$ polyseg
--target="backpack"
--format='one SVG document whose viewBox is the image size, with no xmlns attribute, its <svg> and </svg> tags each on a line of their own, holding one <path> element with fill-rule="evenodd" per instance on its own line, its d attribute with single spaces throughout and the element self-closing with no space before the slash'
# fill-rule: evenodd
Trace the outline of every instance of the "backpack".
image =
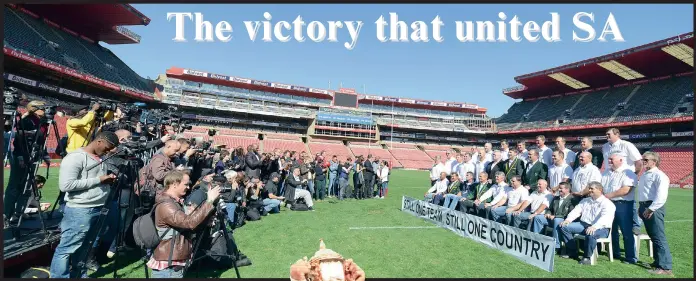
<svg viewBox="0 0 696 281">
<path fill-rule="evenodd" d="M 308 211 L 309 209 L 309 208 L 303 198 L 298 198 L 300 199 L 295 200 L 291 207 L 291 210 L 296 211 Z"/>
<path fill-rule="evenodd" d="M 246 220 L 251 221 L 256 221 L 261 219 L 261 215 L 258 209 L 251 207 L 253 208 L 248 208 L 246 214 Z"/>
<path fill-rule="evenodd" d="M 143 249 L 153 249 L 157 247 L 160 243 L 162 239 L 172 228 L 169 228 L 160 236 L 157 235 L 157 229 L 155 223 L 155 211 L 158 203 L 151 209 L 150 213 L 142 215 L 135 220 L 133 224 L 133 237 L 136 245 Z"/>
</svg>

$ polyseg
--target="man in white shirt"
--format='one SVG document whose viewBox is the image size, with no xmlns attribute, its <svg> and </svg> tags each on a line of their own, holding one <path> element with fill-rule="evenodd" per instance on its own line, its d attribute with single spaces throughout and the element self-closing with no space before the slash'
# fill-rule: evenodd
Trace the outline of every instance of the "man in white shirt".
<svg viewBox="0 0 696 281">
<path fill-rule="evenodd" d="M 487 159 L 486 154 L 480 153 L 481 154 L 476 154 L 478 155 L 478 159 L 476 159 L 475 167 L 475 171 L 474 174 L 478 174 L 481 172 L 486 172 L 486 167 L 490 161 L 488 160 Z M 483 153 L 483 149 L 479 151 Z M 478 183 L 478 178 L 477 181 Z"/>
<path fill-rule="evenodd" d="M 552 160 L 552 151 L 549 147 L 545 145 L 545 136 L 541 135 L 540 135 L 536 137 L 536 141 L 537 149 L 539 153 L 540 157 L 540 161 L 548 166 L 552 165 L 553 161 Z"/>
<path fill-rule="evenodd" d="M 478 214 L 488 219 L 491 219 L 491 214 L 494 209 L 504 205 L 506 201 L 507 197 L 507 193 L 512 190 L 505 181 L 505 175 L 502 171 L 495 174 L 496 180 L 496 184 L 494 185 L 485 192 L 483 194 L 480 198 L 474 201 L 474 205 L 477 206 Z M 484 203 L 487 199 L 492 197 L 494 199 L 488 203 Z M 518 183 L 521 179 L 516 175 Z"/>
<path fill-rule="evenodd" d="M 611 128 L 606 131 L 606 135 L 608 142 L 603 145 L 602 149 L 602 153 L 604 158 L 604 162 L 603 164 L 606 171 L 608 168 L 608 161 L 609 157 L 613 151 L 619 151 L 623 152 L 626 156 L 625 164 L 633 170 L 637 175 L 642 169 L 642 156 L 636 146 L 630 142 L 620 139 L 620 131 L 616 128 Z"/>
<path fill-rule="evenodd" d="M 501 141 L 501 161 L 504 161 L 508 159 L 509 155 L 509 144 L 506 140 L 502 140 L 504 141 Z"/>
<path fill-rule="evenodd" d="M 457 166 L 455 171 L 460 175 L 465 175 L 470 172 L 476 175 L 475 166 L 475 164 L 471 163 L 470 158 L 471 158 L 471 154 L 469 152 L 465 152 L 459 155 L 457 159 L 461 161 Z"/>
<path fill-rule="evenodd" d="M 587 187 L 588 183 L 594 181 L 601 182 L 601 173 L 599 169 L 591 163 L 592 155 L 590 152 L 582 152 L 578 158 L 580 165 L 573 173 L 571 180 L 572 187 L 571 191 L 573 195 L 579 197 L 583 197 L 590 193 Z"/>
<path fill-rule="evenodd" d="M 615 151 L 622 151 L 626 156 L 624 163 L 637 175 L 642 169 L 642 156 L 636 146 L 630 142 L 620 139 L 620 131 L 616 128 L 611 128 L 607 130 L 606 134 L 608 142 L 603 145 L 602 150 L 605 163 L 604 164 L 605 170 L 609 169 L 607 165 L 608 157 Z M 634 206 L 633 225 L 632 231 L 636 235 L 640 234 L 641 221 L 638 216 L 638 210 L 637 206 Z"/>
<path fill-rule="evenodd" d="M 517 180 L 514 176 L 512 179 L 512 186 L 511 191 L 507 192 L 505 204 L 500 206 L 496 208 L 492 208 L 491 217 L 493 221 L 501 222 L 501 219 L 504 215 L 506 219 L 506 224 L 512 224 L 512 213 L 519 210 L 522 205 L 529 195 L 529 190 L 523 186 L 522 187 L 521 179 Z"/>
<path fill-rule="evenodd" d="M 453 151 L 449 150 L 446 153 L 446 162 L 444 163 L 445 167 L 445 171 L 448 178 L 448 180 L 451 173 L 453 168 L 456 163 L 455 153 Z"/>
<path fill-rule="evenodd" d="M 574 234 L 583 235 L 585 240 L 583 257 L 579 264 L 590 265 L 590 258 L 593 254 L 596 247 L 598 238 L 606 238 L 609 234 L 609 228 L 611 227 L 616 208 L 610 200 L 603 196 L 603 188 L 601 183 L 593 181 L 588 184 L 589 197 L 584 199 L 571 211 L 563 222 L 559 226 L 560 239 L 566 246 L 567 254 L 560 257 L 565 258 L 577 258 L 578 254 L 577 249 L 577 245 L 573 239 Z M 579 222 L 574 222 L 577 218 L 581 218 Z"/>
<path fill-rule="evenodd" d="M 548 185 L 547 181 L 543 179 L 538 179 L 538 189 L 529 195 L 520 208 L 512 213 L 512 225 L 517 228 L 520 228 L 524 222 L 527 226 L 522 229 L 530 230 L 532 224 L 531 223 L 536 216 L 540 216 L 543 217 L 546 210 L 550 205 L 553 199 L 553 194 L 548 189 Z"/>
<path fill-rule="evenodd" d="M 557 150 L 561 151 L 564 155 L 565 162 L 570 166 L 572 167 L 575 159 L 575 152 L 565 147 L 566 142 L 565 138 L 564 138 L 560 136 L 558 137 L 557 137 L 555 142 L 556 144 L 556 150 Z"/>
<path fill-rule="evenodd" d="M 554 194 L 557 194 L 560 182 L 568 182 L 573 175 L 573 171 L 571 167 L 564 159 L 564 154 L 561 150 L 557 150 L 553 152 L 552 158 L 553 160 L 553 165 L 549 167 L 549 178 L 551 190 Z"/>
<path fill-rule="evenodd" d="M 445 167 L 444 163 L 442 161 L 441 156 L 436 156 L 434 165 L 431 169 L 430 176 L 431 182 L 431 186 L 433 186 L 440 176 L 440 174 L 446 170 Z"/>
<path fill-rule="evenodd" d="M 447 178 L 447 174 L 445 172 L 441 172 L 440 177 L 432 187 L 426 192 L 424 196 L 426 201 L 431 202 L 437 196 L 441 196 L 442 198 L 447 190 L 447 189 L 449 182 Z"/>
<path fill-rule="evenodd" d="M 624 263 L 635 264 L 638 260 L 635 249 L 635 239 L 632 231 L 634 211 L 634 187 L 637 181 L 637 176 L 629 166 L 624 163 L 626 155 L 622 151 L 611 152 L 609 159 L 609 169 L 605 170 L 601 182 L 604 189 L 605 197 L 613 202 L 615 206 L 615 212 L 611 235 L 614 258 L 620 259 L 621 255 L 619 240 L 619 230 L 621 230 L 626 254 Z"/>
<path fill-rule="evenodd" d="M 517 157 L 522 160 L 523 160 L 525 165 L 529 160 L 528 150 L 526 148 L 526 143 L 523 141 L 521 141 L 517 143 Z"/>
<path fill-rule="evenodd" d="M 660 157 L 658 153 L 654 152 L 645 152 L 642 159 L 645 169 L 645 171 L 640 178 L 638 186 L 639 214 L 645 225 L 648 234 L 654 246 L 654 262 L 650 265 L 654 268 L 648 272 L 660 275 L 672 275 L 672 257 L 665 233 L 665 205 L 668 197 L 669 179 L 667 175 L 659 169 L 660 161 Z"/>
</svg>

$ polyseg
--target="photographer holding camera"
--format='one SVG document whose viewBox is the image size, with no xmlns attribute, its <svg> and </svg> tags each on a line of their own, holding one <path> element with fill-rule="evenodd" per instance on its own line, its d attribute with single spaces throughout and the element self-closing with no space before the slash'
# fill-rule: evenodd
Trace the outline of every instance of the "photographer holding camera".
<svg viewBox="0 0 696 281">
<path fill-rule="evenodd" d="M 260 181 L 259 184 L 261 188 L 260 195 L 263 204 L 264 212 L 261 214 L 265 216 L 268 212 L 276 213 L 280 213 L 280 204 L 285 198 L 281 196 L 275 196 L 278 192 L 278 184 L 280 179 L 280 175 L 276 172 L 275 172 L 270 175 L 268 180 L 265 184 Z"/>
<path fill-rule="evenodd" d="M 153 156 L 148 164 L 139 171 L 139 179 L 141 183 L 141 189 L 137 195 L 149 198 L 154 198 L 156 193 L 163 189 L 164 180 L 167 173 L 174 170 L 175 168 L 173 160 L 175 159 L 180 148 L 180 143 L 175 140 L 168 140 L 165 144 L 161 151 Z"/>
<path fill-rule="evenodd" d="M 71 118 L 66 123 L 66 127 L 67 141 L 66 152 L 69 153 L 79 148 L 83 147 L 88 143 L 92 133 L 99 128 L 93 128 L 97 120 L 97 116 L 103 116 L 104 121 L 109 121 L 113 119 L 113 113 L 109 111 L 104 112 L 99 103 L 95 102 L 88 106 L 83 106 L 78 110 L 78 114 Z"/>
<path fill-rule="evenodd" d="M 227 168 L 237 172 L 244 171 L 246 167 L 246 163 L 245 158 L 244 151 L 243 147 L 239 146 L 234 151 L 233 155 L 232 155 L 230 160 L 226 164 Z"/>
<path fill-rule="evenodd" d="M 147 264 L 152 271 L 152 278 L 183 278 L 184 268 L 187 262 L 193 255 L 192 250 L 191 231 L 196 229 L 200 225 L 205 222 L 207 217 L 215 210 L 216 202 L 220 195 L 220 187 L 213 187 L 207 191 L 207 199 L 188 214 L 184 210 L 183 201 L 189 189 L 189 176 L 181 171 L 171 171 L 164 177 L 164 191 L 156 197 L 155 222 L 158 236 L 162 237 L 160 243 L 154 250 Z"/>
<path fill-rule="evenodd" d="M 46 104 L 42 101 L 31 101 L 26 106 L 27 112 L 21 117 L 15 133 L 13 141 L 14 151 L 11 152 L 10 165 L 11 165 L 9 181 L 5 190 L 4 197 L 4 214 L 10 223 L 17 222 L 24 206 L 29 199 L 28 194 L 24 195 L 25 180 L 26 182 L 30 170 L 29 166 L 34 164 L 33 161 L 38 161 L 41 159 L 30 159 L 32 150 L 32 143 L 36 147 L 44 148 L 45 139 L 49 128 L 47 124 L 42 124 L 42 120 L 45 116 Z M 50 165 L 50 161 L 43 160 Z M 49 155 L 46 152 L 45 156 Z"/>
<path fill-rule="evenodd" d="M 59 175 L 59 190 L 66 193 L 65 198 L 66 204 L 63 218 L 60 224 L 61 236 L 60 242 L 56 249 L 51 263 L 50 274 L 51 278 L 87 278 L 87 269 L 79 266 L 79 253 L 89 250 L 82 246 L 87 234 L 100 215 L 101 207 L 106 203 L 111 183 L 116 179 L 116 175 L 107 172 L 105 164 L 101 163 L 101 158 L 118 146 L 119 142 L 115 132 L 103 132 L 96 135 L 95 139 L 83 148 L 78 148 L 63 158 Z M 72 255 L 72 271 L 68 263 Z M 95 166 L 90 171 L 86 168 L 91 166 Z"/>
</svg>

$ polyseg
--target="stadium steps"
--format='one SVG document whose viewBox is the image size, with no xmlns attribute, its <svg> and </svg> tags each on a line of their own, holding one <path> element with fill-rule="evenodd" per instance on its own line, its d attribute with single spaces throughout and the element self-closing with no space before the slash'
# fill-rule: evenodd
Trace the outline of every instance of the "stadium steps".
<svg viewBox="0 0 696 281">
<path fill-rule="evenodd" d="M 679 181 L 680 184 L 689 185 L 693 185 L 693 180 L 694 172 L 692 171 L 691 173 Z"/>
<path fill-rule="evenodd" d="M 641 86 L 642 85 L 637 85 L 623 102 L 624 102 L 627 104 L 636 93 L 640 90 Z M 610 123 L 614 121 L 614 120 L 618 115 L 621 111 L 619 110 L 615 110 L 611 117 L 607 120 L 607 123 Z"/>
</svg>

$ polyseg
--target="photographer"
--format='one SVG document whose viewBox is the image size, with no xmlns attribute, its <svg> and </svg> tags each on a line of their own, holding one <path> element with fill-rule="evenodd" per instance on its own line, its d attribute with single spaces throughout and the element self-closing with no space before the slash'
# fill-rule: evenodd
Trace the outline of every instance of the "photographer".
<svg viewBox="0 0 696 281">
<path fill-rule="evenodd" d="M 216 164 L 214 168 L 216 174 L 219 174 L 226 169 L 227 164 L 230 160 L 230 154 L 228 150 L 222 150 L 220 153 L 220 158 L 221 158 Z"/>
<path fill-rule="evenodd" d="M 66 206 L 63 212 L 63 219 L 60 224 L 61 234 L 60 242 L 56 249 L 51 263 L 50 274 L 51 278 L 83 278 L 87 276 L 87 268 L 79 268 L 77 254 L 72 260 L 72 271 L 68 262 L 72 255 L 88 250 L 82 246 L 87 233 L 96 221 L 100 213 L 102 206 L 106 204 L 110 186 L 117 176 L 113 174 L 107 174 L 106 166 L 101 163 L 100 157 L 104 156 L 119 144 L 118 138 L 114 132 L 103 132 L 98 134 L 93 141 L 83 148 L 78 148 L 69 154 L 62 160 L 59 176 L 59 190 L 66 193 Z M 86 167 L 97 165 L 89 171 Z"/>
<path fill-rule="evenodd" d="M 296 201 L 301 198 L 304 200 L 309 209 L 313 211 L 313 203 L 311 194 L 306 190 L 302 189 L 303 185 L 307 185 L 307 180 L 301 178 L 300 173 L 300 167 L 294 167 L 291 175 L 287 177 L 285 183 L 284 198 L 287 200 L 291 200 L 291 204 L 295 204 Z"/>
<path fill-rule="evenodd" d="M 189 189 L 189 176 L 181 171 L 172 171 L 165 176 L 163 192 L 156 197 L 155 214 L 155 224 L 157 228 L 158 236 L 162 237 L 160 243 L 154 250 L 152 255 L 147 263 L 148 267 L 152 269 L 152 278 L 183 278 L 183 270 L 187 260 L 192 259 L 192 243 L 189 231 L 196 229 L 215 210 L 216 202 L 220 195 L 220 187 L 214 187 L 207 191 L 207 200 L 188 214 L 184 211 L 183 200 Z"/>
<path fill-rule="evenodd" d="M 233 154 L 231 157 L 231 161 L 226 163 L 228 169 L 230 169 L 237 172 L 244 171 L 246 167 L 245 157 L 244 153 L 244 149 L 240 146 L 235 149 Z"/>
<path fill-rule="evenodd" d="M 275 172 L 270 175 L 268 180 L 264 185 L 264 187 L 261 192 L 261 197 L 263 201 L 264 208 L 267 212 L 274 211 L 276 213 L 280 211 L 280 206 L 281 202 L 286 198 L 284 197 L 274 195 L 279 193 L 278 185 L 280 181 L 280 177 L 279 173 Z"/>
<path fill-rule="evenodd" d="M 97 128 L 93 128 L 96 120 L 97 114 L 101 115 L 102 113 L 105 121 L 109 121 L 113 118 L 113 114 L 111 111 L 101 112 L 101 107 L 99 103 L 92 103 L 91 108 L 88 106 L 84 106 L 78 110 L 78 114 L 66 122 L 66 127 L 67 143 L 66 152 L 70 153 L 75 150 L 86 145 L 91 137 L 91 133 Z"/>
<path fill-rule="evenodd" d="M 190 157 L 196 153 L 195 149 L 190 148 L 191 144 L 190 140 L 186 138 L 176 138 L 180 145 L 176 158 L 173 160 L 175 167 L 186 167 L 190 164 L 189 161 Z"/>
<path fill-rule="evenodd" d="M 324 200 L 325 193 L 326 187 L 326 176 L 327 168 L 323 165 L 323 161 L 318 157 L 313 163 L 315 182 L 316 198 L 319 200 Z"/>
<path fill-rule="evenodd" d="M 176 157 L 180 147 L 180 143 L 175 140 L 170 140 L 165 143 L 165 145 L 161 151 L 153 156 L 148 165 L 142 168 L 139 173 L 140 180 L 143 184 L 141 186 L 141 192 L 146 191 L 148 192 L 147 196 L 154 197 L 155 193 L 163 188 L 164 179 L 167 173 L 175 169 L 174 163 L 171 161 Z"/>
<path fill-rule="evenodd" d="M 17 125 L 17 130 L 14 137 L 13 143 L 14 149 L 11 153 L 10 163 L 11 167 L 9 181 L 6 187 L 4 197 L 4 214 L 10 223 L 17 222 L 24 206 L 29 199 L 28 194 L 24 194 L 25 182 L 30 171 L 29 166 L 34 164 L 33 161 L 39 161 L 39 159 L 30 159 L 30 154 L 33 147 L 26 147 L 32 145 L 43 148 L 48 128 L 48 124 L 41 124 L 41 120 L 44 118 L 46 105 L 41 101 L 31 101 L 26 106 L 27 111 L 22 117 Z M 49 160 L 46 164 L 50 164 Z"/>
</svg>

